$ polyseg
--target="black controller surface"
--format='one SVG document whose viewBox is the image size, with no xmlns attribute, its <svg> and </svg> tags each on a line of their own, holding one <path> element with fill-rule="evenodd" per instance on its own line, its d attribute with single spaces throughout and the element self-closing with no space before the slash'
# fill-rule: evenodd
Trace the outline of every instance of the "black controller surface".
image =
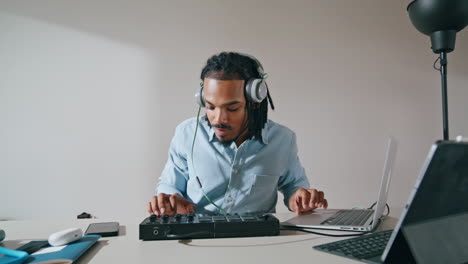
<svg viewBox="0 0 468 264">
<path fill-rule="evenodd" d="M 210 238 L 245 237 L 260 236 L 274 236 L 279 235 L 280 224 L 278 219 L 270 214 L 228 215 L 204 215 L 192 214 L 182 215 L 178 214 L 171 217 L 167 215 L 159 217 L 152 215 L 143 220 L 139 227 L 139 236 L 140 240 L 162 240 L 185 239 Z"/>
</svg>

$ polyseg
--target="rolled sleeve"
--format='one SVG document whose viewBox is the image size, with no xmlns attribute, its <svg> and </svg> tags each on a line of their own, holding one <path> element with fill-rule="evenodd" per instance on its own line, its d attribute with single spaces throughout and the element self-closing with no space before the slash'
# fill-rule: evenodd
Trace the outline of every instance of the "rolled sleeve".
<svg viewBox="0 0 468 264">
<path fill-rule="evenodd" d="M 296 141 L 296 137 L 295 133 L 292 133 L 290 147 L 290 153 L 288 158 L 289 162 L 289 168 L 284 175 L 280 177 L 278 188 L 283 194 L 284 198 L 284 203 L 287 208 L 289 208 L 289 201 L 292 195 L 300 188 L 309 189 L 310 185 L 308 180 L 305 174 L 305 171 L 300 162 L 298 155 L 298 150 Z"/>
</svg>

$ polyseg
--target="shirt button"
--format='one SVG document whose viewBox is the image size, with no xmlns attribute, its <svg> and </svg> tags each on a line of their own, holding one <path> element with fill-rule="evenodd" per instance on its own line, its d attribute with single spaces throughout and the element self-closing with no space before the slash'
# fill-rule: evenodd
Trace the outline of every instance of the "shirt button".
<svg viewBox="0 0 468 264">
<path fill-rule="evenodd" d="M 237 174 L 239 171 L 235 169 L 232 171 L 234 174 Z"/>
<path fill-rule="evenodd" d="M 232 202 L 233 198 L 230 196 L 228 196 L 227 200 L 228 202 Z"/>
</svg>

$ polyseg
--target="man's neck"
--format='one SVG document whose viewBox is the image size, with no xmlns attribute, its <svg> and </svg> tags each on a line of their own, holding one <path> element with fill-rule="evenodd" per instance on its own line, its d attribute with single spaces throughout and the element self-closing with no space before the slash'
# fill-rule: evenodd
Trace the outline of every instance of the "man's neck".
<svg viewBox="0 0 468 264">
<path fill-rule="evenodd" d="M 246 141 L 249 135 L 249 133 L 247 132 L 249 132 L 247 128 L 246 128 L 243 133 L 236 138 L 238 139 L 235 139 L 236 146 L 239 147 L 242 143 Z"/>
</svg>

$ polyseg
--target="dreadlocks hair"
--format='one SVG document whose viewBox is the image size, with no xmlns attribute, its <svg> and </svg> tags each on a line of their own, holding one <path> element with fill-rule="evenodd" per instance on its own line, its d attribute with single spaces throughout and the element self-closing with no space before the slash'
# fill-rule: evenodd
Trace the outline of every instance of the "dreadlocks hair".
<svg viewBox="0 0 468 264">
<path fill-rule="evenodd" d="M 244 80 L 246 84 L 249 79 L 264 78 L 258 70 L 260 66 L 256 60 L 236 52 L 221 52 L 221 53 L 214 55 L 208 59 L 206 64 L 202 70 L 200 77 L 202 81 L 206 78 L 210 78 L 218 80 Z M 248 139 L 252 138 L 254 136 L 259 139 L 262 139 L 262 131 L 268 119 L 268 101 L 270 102 L 270 106 L 274 111 L 274 105 L 269 92 L 267 88 L 267 94 L 268 100 L 265 100 L 259 103 L 254 103 L 247 99 L 244 85 L 244 96 L 246 100 Z"/>
</svg>

